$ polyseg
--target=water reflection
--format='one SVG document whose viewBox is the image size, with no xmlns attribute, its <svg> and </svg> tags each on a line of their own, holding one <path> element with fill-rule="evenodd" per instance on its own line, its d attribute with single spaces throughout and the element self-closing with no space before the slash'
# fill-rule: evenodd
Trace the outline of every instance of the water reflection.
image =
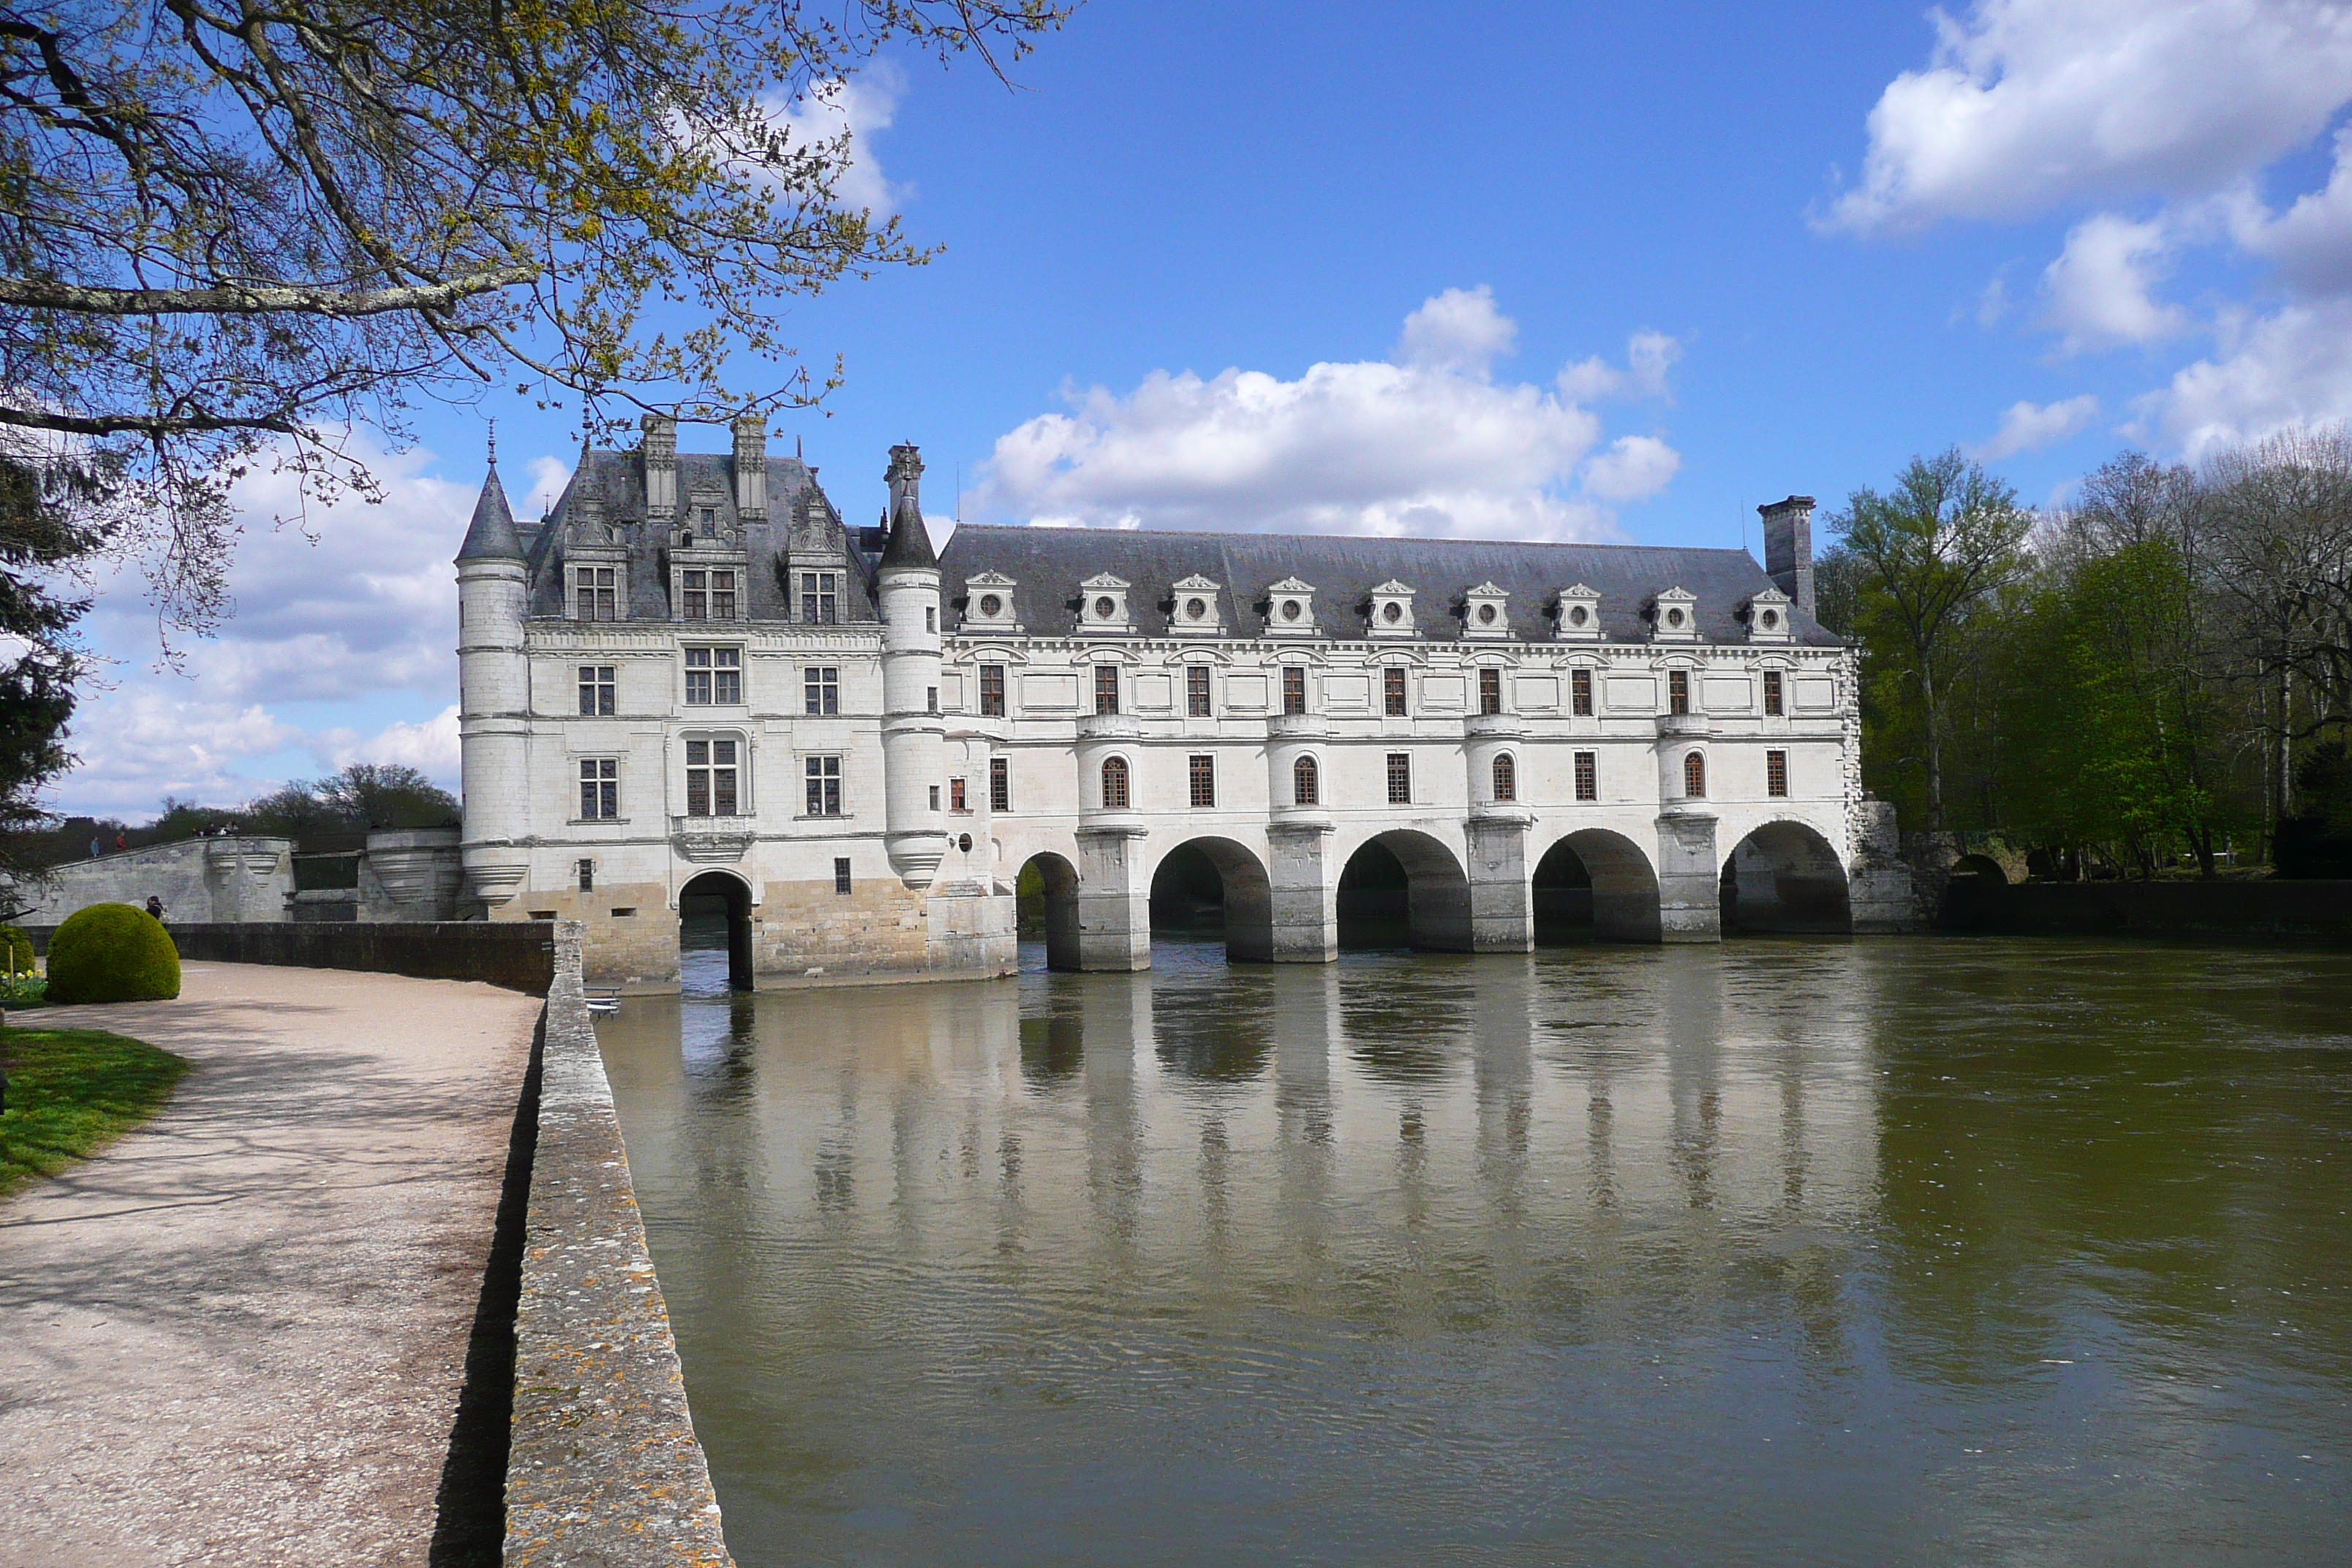
<svg viewBox="0 0 2352 1568">
<path fill-rule="evenodd" d="M 1334 967 L 1227 969 L 1214 948 L 1163 947 L 1153 973 L 634 1002 L 600 1029 L 735 1552 L 742 1563 L 1858 1561 L 2336 1562 L 2352 1544 L 2342 1443 L 2352 1232 L 2340 1168 L 2352 1152 L 2352 983 L 2338 954 L 2055 944 L 1776 942 L 1698 950 L 1580 948 L 1509 959 L 1358 955 Z"/>
</svg>

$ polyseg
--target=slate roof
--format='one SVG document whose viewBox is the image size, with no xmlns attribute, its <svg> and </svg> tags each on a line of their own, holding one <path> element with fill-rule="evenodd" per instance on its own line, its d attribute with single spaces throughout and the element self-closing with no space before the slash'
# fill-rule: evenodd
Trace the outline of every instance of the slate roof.
<svg viewBox="0 0 2352 1568">
<path fill-rule="evenodd" d="M 1265 591 L 1292 577 L 1313 585 L 1316 626 L 1326 637 L 1355 640 L 1366 636 L 1365 606 L 1373 589 L 1394 578 L 1416 590 L 1416 616 L 1430 641 L 1455 636 L 1465 592 L 1489 581 L 1508 592 L 1507 616 L 1512 635 L 1527 641 L 1553 641 L 1552 610 L 1561 589 L 1582 584 L 1598 592 L 1601 633 L 1612 643 L 1652 641 L 1641 607 L 1654 595 L 1678 585 L 1696 595 L 1698 638 L 1712 643 L 1745 642 L 1746 628 L 1734 613 L 1747 598 L 1773 585 L 1760 565 L 1745 550 L 1506 542 L 1344 536 L 1306 536 L 964 525 L 956 530 L 941 555 L 942 593 L 951 630 L 961 627 L 968 580 L 992 570 L 1013 579 L 1015 617 L 1030 635 L 1061 636 L 1074 629 L 1081 579 L 1107 571 L 1129 582 L 1130 619 L 1143 636 L 1169 631 L 1175 581 L 1200 573 L 1220 583 L 1223 623 L 1232 636 L 1256 637 L 1265 628 Z M 1835 647 L 1842 641 L 1808 616 L 1790 611 L 1795 644 Z"/>
<path fill-rule="evenodd" d="M 839 618 L 847 623 L 877 621 L 866 561 L 858 552 L 812 469 L 797 458 L 769 452 L 766 464 L 767 515 L 746 523 L 738 514 L 732 454 L 680 452 L 677 456 L 678 526 L 698 522 L 700 508 L 710 507 L 721 534 L 740 528 L 748 567 L 742 612 L 745 620 L 789 620 L 791 601 L 783 575 L 787 551 L 794 565 L 835 564 L 844 575 Z M 640 451 L 586 451 L 564 493 L 541 524 L 524 531 L 533 616 L 560 616 L 565 613 L 562 561 L 571 520 L 590 510 L 582 500 L 593 488 L 628 563 L 629 618 L 664 621 L 670 616 L 665 561 L 674 526 L 649 526 L 646 519 L 645 473 Z"/>
<path fill-rule="evenodd" d="M 525 553 L 494 460 L 489 467 L 461 548 L 455 559 L 459 562 L 478 559 L 521 560 Z"/>
</svg>

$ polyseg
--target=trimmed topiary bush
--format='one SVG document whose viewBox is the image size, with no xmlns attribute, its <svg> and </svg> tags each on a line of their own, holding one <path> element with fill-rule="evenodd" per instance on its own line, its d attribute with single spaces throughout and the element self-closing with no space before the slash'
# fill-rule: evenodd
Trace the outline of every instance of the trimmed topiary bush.
<svg viewBox="0 0 2352 1568">
<path fill-rule="evenodd" d="M 47 1002 L 59 1005 L 175 998 L 181 989 L 181 966 L 175 946 L 161 922 L 142 910 L 127 904 L 105 903 L 87 907 L 69 917 L 56 931 L 49 942 Z"/>
</svg>

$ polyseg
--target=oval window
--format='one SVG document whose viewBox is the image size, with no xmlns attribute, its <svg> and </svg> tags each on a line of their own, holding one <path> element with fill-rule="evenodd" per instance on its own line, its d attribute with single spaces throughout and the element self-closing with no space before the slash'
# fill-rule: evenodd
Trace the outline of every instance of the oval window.
<svg viewBox="0 0 2352 1568">
<path fill-rule="evenodd" d="M 968 834 L 959 835 L 958 847 L 961 852 L 969 853 L 972 846 L 971 837 Z"/>
<path fill-rule="evenodd" d="M 1768 629 L 1777 626 L 1779 618 L 1776 611 L 1769 609 L 1762 612 L 1762 625 Z"/>
<path fill-rule="evenodd" d="M 1496 607 L 1491 604 L 1486 604 L 1479 606 L 1477 617 L 1481 625 L 1492 625 L 1496 619 Z"/>
<path fill-rule="evenodd" d="M 1187 601 L 1186 611 L 1188 618 L 1197 621 L 1205 618 L 1207 607 L 1203 599 L 1194 598 Z"/>
<path fill-rule="evenodd" d="M 1108 620 L 1113 617 L 1116 610 L 1115 601 L 1108 596 L 1097 597 L 1094 605 L 1097 619 Z"/>
<path fill-rule="evenodd" d="M 992 618 L 999 616 L 1003 609 L 1003 601 L 997 595 L 984 595 L 980 602 L 979 609 L 982 616 Z"/>
<path fill-rule="evenodd" d="M 1392 625 L 1401 621 L 1402 615 L 1402 605 L 1398 602 L 1391 601 L 1383 605 L 1381 613 L 1382 620 Z"/>
<path fill-rule="evenodd" d="M 1671 608 L 1667 613 L 1667 623 L 1670 626 L 1678 627 L 1684 624 L 1684 616 L 1682 610 L 1678 608 Z"/>
<path fill-rule="evenodd" d="M 1581 627 L 1586 625 L 1589 617 L 1587 609 L 1580 605 L 1570 608 L 1569 618 L 1571 626 Z"/>
<path fill-rule="evenodd" d="M 1301 603 L 1297 600 L 1286 600 L 1282 605 L 1281 614 L 1283 619 L 1286 621 L 1295 621 L 1298 619 L 1302 612 Z"/>
</svg>

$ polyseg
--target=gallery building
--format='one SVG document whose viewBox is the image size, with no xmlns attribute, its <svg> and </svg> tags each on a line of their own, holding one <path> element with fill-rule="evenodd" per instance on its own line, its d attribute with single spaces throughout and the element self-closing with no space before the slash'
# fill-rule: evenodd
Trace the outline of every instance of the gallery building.
<svg viewBox="0 0 2352 1568">
<path fill-rule="evenodd" d="M 1887 931 L 1907 922 L 1909 899 L 1885 808 L 1861 795 L 1855 652 L 1813 620 L 1808 497 L 1763 507 L 1766 567 L 1737 550 L 961 526 L 938 553 L 921 512 L 917 448 L 891 449 L 881 525 L 848 527 L 802 459 L 771 452 L 758 421 L 739 423 L 729 454 L 680 454 L 671 421 L 649 416 L 637 451 L 586 451 L 561 500 L 534 526 L 516 522 L 492 465 L 458 558 L 466 885 L 493 918 L 584 920 L 591 983 L 652 991 L 677 984 L 680 900 L 718 900 L 727 910 L 739 984 L 1000 974 L 1016 966 L 1016 886 L 1041 890 L 1044 952 L 1055 968 L 1131 970 L 1149 964 L 1156 883 L 1211 887 L 1234 959 L 1322 963 L 1336 956 L 1352 887 L 1391 890 L 1402 937 L 1429 950 L 1521 952 L 1555 917 L 1605 941 L 1716 941 L 1726 927 Z"/>
</svg>

